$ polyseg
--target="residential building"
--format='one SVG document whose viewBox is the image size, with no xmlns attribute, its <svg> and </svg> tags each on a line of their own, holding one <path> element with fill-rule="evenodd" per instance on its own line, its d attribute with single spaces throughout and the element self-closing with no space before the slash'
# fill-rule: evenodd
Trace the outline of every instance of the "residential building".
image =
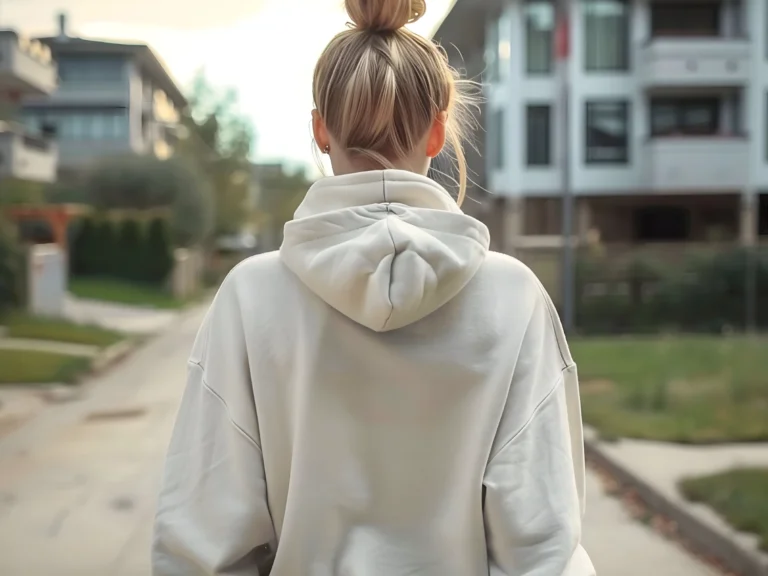
<svg viewBox="0 0 768 576">
<path fill-rule="evenodd" d="M 29 98 L 24 101 L 23 118 L 31 130 L 41 130 L 48 125 L 55 128 L 60 147 L 60 168 L 62 172 L 77 171 L 100 158 L 128 154 L 153 154 L 164 159 L 171 155 L 178 135 L 180 113 L 187 105 L 186 99 L 158 57 L 148 45 L 105 42 L 75 37 L 68 35 L 66 15 L 59 15 L 59 35 L 38 39 L 49 48 L 58 64 L 59 88 L 47 97 Z"/>
<path fill-rule="evenodd" d="M 41 43 L 27 39 L 12 30 L 0 30 L 0 134 L 0 180 L 14 179 L 43 182 L 55 181 L 58 152 L 56 144 L 50 134 L 42 133 L 36 135 L 27 132 L 22 124 L 15 121 L 17 107 L 25 96 L 44 96 L 53 92 L 57 85 L 57 70 L 48 48 Z"/>
<path fill-rule="evenodd" d="M 503 214 L 495 231 L 502 231 L 504 250 L 513 253 L 537 247 L 555 250 L 561 246 L 561 169 L 567 157 L 576 209 L 574 224 L 578 240 L 618 246 L 645 243 L 754 243 L 760 233 L 768 235 L 768 7 L 763 0 L 571 0 L 568 24 L 569 142 L 557 140 L 558 88 L 554 58 L 555 6 L 551 0 L 458 0 L 436 35 L 445 46 L 456 42 L 475 70 L 481 49 L 485 54 L 483 76 L 487 101 L 483 121 L 486 131 L 485 186 L 498 197 L 495 210 Z"/>
</svg>

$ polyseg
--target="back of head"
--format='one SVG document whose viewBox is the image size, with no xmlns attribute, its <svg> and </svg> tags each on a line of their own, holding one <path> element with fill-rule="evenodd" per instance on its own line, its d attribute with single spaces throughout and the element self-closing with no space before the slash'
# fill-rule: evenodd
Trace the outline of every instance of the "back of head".
<svg viewBox="0 0 768 576">
<path fill-rule="evenodd" d="M 416 22 L 426 11 L 425 0 L 345 0 L 345 6 L 352 23 L 349 29 L 337 35 L 325 49 L 315 68 L 313 90 L 315 105 L 329 132 L 346 153 L 365 161 L 374 168 L 391 168 L 396 160 L 405 158 L 425 135 L 441 113 L 446 113 L 446 140 L 453 152 L 459 171 L 459 203 L 463 199 L 466 187 L 466 164 L 463 151 L 463 142 L 472 117 L 468 109 L 469 99 L 461 90 L 462 84 L 443 51 L 432 42 L 405 28 L 406 24 Z"/>
</svg>

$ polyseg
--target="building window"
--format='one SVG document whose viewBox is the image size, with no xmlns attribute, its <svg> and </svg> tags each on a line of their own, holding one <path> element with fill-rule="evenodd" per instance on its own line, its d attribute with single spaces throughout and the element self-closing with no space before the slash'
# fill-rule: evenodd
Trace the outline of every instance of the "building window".
<svg viewBox="0 0 768 576">
<path fill-rule="evenodd" d="M 554 6 L 551 0 L 529 0 L 525 6 L 526 46 L 526 69 L 529 74 L 547 74 L 552 72 L 553 54 Z"/>
<path fill-rule="evenodd" d="M 105 56 L 84 56 L 80 57 L 65 57 L 58 60 L 58 71 L 60 79 L 64 83 L 100 83 L 119 82 L 125 79 L 125 59 L 121 57 Z"/>
<path fill-rule="evenodd" d="M 551 105 L 528 105 L 526 109 L 526 164 L 529 166 L 549 166 L 551 162 Z"/>
<path fill-rule="evenodd" d="M 586 103 L 586 164 L 624 164 L 629 162 L 629 103 L 625 101 L 595 101 Z"/>
<path fill-rule="evenodd" d="M 497 82 L 500 78 L 500 69 L 499 46 L 500 44 L 499 23 L 498 19 L 488 22 L 487 31 L 485 55 L 485 81 L 489 83 Z"/>
<path fill-rule="evenodd" d="M 29 110 L 24 113 L 25 122 L 30 132 L 40 132 L 43 125 L 56 126 L 56 135 L 59 140 L 66 141 L 107 141 L 124 140 L 128 138 L 129 125 L 127 109 L 122 108 L 117 109 L 75 110 Z"/>
<path fill-rule="evenodd" d="M 676 99 L 658 98 L 651 101 L 650 117 L 651 123 L 650 131 L 652 136 L 697 135 L 712 135 L 719 132 L 720 120 L 720 102 L 718 98 L 694 98 Z"/>
<path fill-rule="evenodd" d="M 704 2 L 700 3 L 688 2 L 663 2 L 651 3 L 651 31 L 652 37 L 665 36 L 698 36 L 711 37 L 720 35 L 721 2 Z"/>
<path fill-rule="evenodd" d="M 491 112 L 490 123 L 488 126 L 488 157 L 491 170 L 503 169 L 504 165 L 504 112 L 502 108 Z"/>
<path fill-rule="evenodd" d="M 627 71 L 629 67 L 629 6 L 627 2 L 620 0 L 584 0 L 585 68 L 589 71 Z"/>
</svg>

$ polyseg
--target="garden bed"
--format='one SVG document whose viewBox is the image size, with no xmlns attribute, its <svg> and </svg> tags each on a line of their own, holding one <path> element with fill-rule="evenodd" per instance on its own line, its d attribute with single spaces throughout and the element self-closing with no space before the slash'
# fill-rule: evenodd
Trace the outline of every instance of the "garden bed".
<svg viewBox="0 0 768 576">
<path fill-rule="evenodd" d="M 689 479 L 682 482 L 680 486 L 682 492 L 689 500 L 705 504 L 711 507 L 737 530 L 758 535 L 761 549 L 768 552 L 768 469 L 740 469 L 705 477 Z"/>
<path fill-rule="evenodd" d="M 76 383 L 81 376 L 90 371 L 92 363 L 91 358 L 39 351 L 25 350 L 0 349 L 0 384 L 37 384 L 54 383 L 71 384 Z"/>
</svg>

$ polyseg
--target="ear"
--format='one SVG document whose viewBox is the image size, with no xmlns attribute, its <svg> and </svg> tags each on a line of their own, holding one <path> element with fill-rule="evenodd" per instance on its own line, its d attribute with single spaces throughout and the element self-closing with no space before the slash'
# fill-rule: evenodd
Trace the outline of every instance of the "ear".
<svg viewBox="0 0 768 576">
<path fill-rule="evenodd" d="M 321 151 L 325 150 L 330 144 L 330 140 L 327 129 L 324 122 L 317 109 L 312 109 L 312 123 L 314 140 Z"/>
<path fill-rule="evenodd" d="M 430 158 L 434 158 L 439 155 L 445 146 L 446 138 L 446 126 L 448 118 L 447 112 L 444 111 L 439 113 L 434 121 L 430 130 L 427 142 L 427 156 Z"/>
</svg>

